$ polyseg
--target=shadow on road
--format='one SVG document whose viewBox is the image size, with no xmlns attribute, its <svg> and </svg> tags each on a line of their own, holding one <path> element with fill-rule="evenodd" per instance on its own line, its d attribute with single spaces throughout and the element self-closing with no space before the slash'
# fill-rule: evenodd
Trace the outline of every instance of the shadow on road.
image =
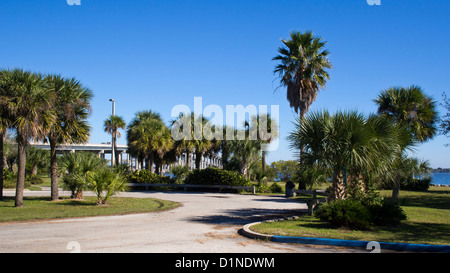
<svg viewBox="0 0 450 273">
<path fill-rule="evenodd" d="M 229 225 L 244 225 L 249 223 L 286 217 L 303 214 L 307 212 L 307 210 L 277 209 L 266 209 L 255 208 L 251 209 L 246 209 L 224 210 L 220 215 L 202 216 L 196 216 L 187 219 L 193 221 L 210 224 L 214 224 L 216 225 L 220 224 Z"/>
</svg>

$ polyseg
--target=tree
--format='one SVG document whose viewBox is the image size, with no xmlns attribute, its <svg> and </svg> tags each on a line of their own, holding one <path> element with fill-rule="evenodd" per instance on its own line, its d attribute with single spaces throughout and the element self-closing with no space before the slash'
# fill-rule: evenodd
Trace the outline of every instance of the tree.
<svg viewBox="0 0 450 273">
<path fill-rule="evenodd" d="M 297 119 L 294 130 L 290 134 L 288 138 L 292 148 L 296 148 L 300 145 L 305 148 L 303 160 L 306 166 L 317 167 L 332 174 L 332 186 L 331 199 L 345 199 L 347 194 L 347 183 L 353 183 L 364 187 L 364 182 L 367 178 L 367 171 L 377 171 L 378 163 L 383 162 L 392 157 L 393 153 L 399 152 L 403 135 L 399 134 L 394 122 L 386 118 L 372 115 L 368 119 L 355 111 L 347 112 L 338 112 L 331 116 L 327 111 L 311 113 L 301 120 Z"/>
<path fill-rule="evenodd" d="M 390 88 L 381 92 L 381 93 L 375 101 L 378 106 L 378 114 L 391 118 L 401 126 L 404 126 L 408 131 L 412 139 L 416 143 L 420 143 L 425 142 L 431 139 L 435 136 L 437 130 L 436 125 L 438 121 L 438 115 L 436 109 L 436 102 L 425 94 L 422 88 L 414 85 L 407 88 L 399 87 Z M 394 187 L 392 195 L 392 200 L 397 202 L 400 189 L 400 183 L 394 183 Z M 403 151 L 399 152 L 396 157 L 402 157 Z"/>
<path fill-rule="evenodd" d="M 329 54 L 328 50 L 324 49 L 326 42 L 319 37 L 314 35 L 310 31 L 302 33 L 298 32 L 290 32 L 290 39 L 281 41 L 285 45 L 278 49 L 279 55 L 272 59 L 280 62 L 275 68 L 274 73 L 279 75 L 281 86 L 287 87 L 287 98 L 292 108 L 303 117 L 317 97 L 320 88 L 324 88 L 326 83 L 329 79 L 329 75 L 326 69 L 330 69 L 332 66 L 328 59 Z"/>
<path fill-rule="evenodd" d="M 173 145 L 169 129 L 167 127 L 163 122 L 159 115 L 149 111 L 145 112 L 140 112 L 136 114 L 136 118 L 132 121 L 128 127 L 127 134 L 127 141 L 129 146 L 133 152 L 143 158 L 146 162 L 147 169 L 154 173 L 155 156 L 162 158 L 166 152 L 167 152 L 171 149 Z"/>
<path fill-rule="evenodd" d="M 250 126 L 253 126 L 257 128 L 251 128 L 248 130 L 254 134 L 256 133 L 256 137 L 251 138 L 256 139 L 260 141 L 262 145 L 267 145 L 271 143 L 279 137 L 278 126 L 276 121 L 272 119 L 270 115 L 266 113 L 266 114 L 257 115 L 251 117 Z M 261 148 L 261 156 L 262 172 L 266 172 L 266 150 Z"/>
<path fill-rule="evenodd" d="M 292 179 L 296 172 L 299 166 L 297 161 L 291 160 L 287 160 L 289 161 L 281 160 L 278 161 L 271 163 L 271 168 L 277 171 L 277 177 L 282 181 L 288 182 L 287 181 Z"/>
<path fill-rule="evenodd" d="M 206 118 L 202 116 L 197 116 L 193 113 L 180 113 L 179 117 L 175 120 L 171 121 L 172 128 L 171 130 L 173 134 L 177 135 L 175 144 L 176 148 L 180 154 L 185 151 L 186 155 L 186 165 L 190 167 L 190 154 L 195 151 L 195 163 L 196 169 L 200 169 L 201 158 L 205 153 L 210 151 L 213 147 L 212 137 L 207 137 L 204 130 L 205 126 L 212 126 Z"/>
<path fill-rule="evenodd" d="M 436 124 L 438 120 L 438 117 L 436 109 L 436 102 L 430 97 L 426 96 L 422 88 L 418 86 L 413 85 L 407 88 L 399 87 L 390 88 L 381 92 L 377 99 L 374 100 L 378 107 L 378 113 L 392 118 L 397 122 L 401 124 L 406 125 L 410 133 L 415 141 L 420 143 L 432 139 L 436 133 Z"/>
<path fill-rule="evenodd" d="M 157 120 L 163 122 L 161 117 L 159 113 L 154 112 L 150 110 L 146 110 L 144 111 L 140 111 L 136 113 L 135 118 L 128 124 L 127 135 L 127 141 L 129 149 L 129 153 L 136 158 L 141 162 L 142 169 L 144 161 L 147 161 L 149 164 L 148 160 L 149 155 L 146 153 L 146 149 L 144 149 L 139 145 L 134 145 L 132 144 L 138 136 L 132 133 L 135 127 L 136 127 L 145 120 L 150 119 Z M 150 167 L 147 163 L 147 167 L 150 171 Z"/>
<path fill-rule="evenodd" d="M 447 98 L 446 93 L 443 93 L 443 103 L 441 103 L 441 107 L 442 105 L 446 110 L 447 112 L 440 121 L 440 130 L 441 134 L 449 136 L 450 132 L 450 103 Z"/>
<path fill-rule="evenodd" d="M 57 158 L 56 151 L 57 145 L 64 144 L 83 143 L 87 142 L 89 137 L 91 128 L 87 122 L 91 109 L 90 103 L 93 97 L 92 91 L 86 87 L 80 82 L 74 78 L 64 78 L 59 75 L 46 75 L 45 80 L 46 87 L 54 96 L 53 104 L 56 115 L 56 119 L 53 125 L 50 129 L 47 135 L 50 146 L 50 161 L 51 183 L 51 199 L 54 201 L 59 199 L 58 192 Z"/>
<path fill-rule="evenodd" d="M 119 165 L 119 160 L 117 150 L 117 138 L 120 138 L 121 136 L 119 129 L 126 129 L 126 123 L 123 118 L 124 117 L 113 115 L 112 114 L 109 118 L 104 121 L 104 131 L 112 135 L 113 146 L 115 162 L 111 161 L 111 166 L 118 165 Z"/>
<path fill-rule="evenodd" d="M 281 55 L 278 55 L 272 59 L 280 62 L 275 68 L 274 73 L 279 75 L 281 87 L 287 87 L 287 99 L 296 113 L 300 113 L 300 118 L 303 118 L 310 107 L 317 97 L 320 88 L 324 88 L 330 77 L 326 69 L 332 69 L 332 64 L 328 59 L 329 51 L 325 49 L 326 42 L 309 31 L 302 33 L 298 32 L 290 32 L 290 39 L 281 41 L 285 45 L 277 50 Z M 299 156 L 300 164 L 302 159 L 303 146 L 296 147 L 300 150 Z"/>
<path fill-rule="evenodd" d="M 60 158 L 59 171 L 62 175 L 62 179 L 65 189 L 72 191 L 71 198 L 76 199 L 83 199 L 83 191 L 88 188 L 89 184 L 89 176 L 91 173 L 103 168 L 106 167 L 106 161 L 100 158 L 96 155 L 92 153 L 88 152 L 78 152 L 74 153 L 69 153 L 65 154 Z"/>
<path fill-rule="evenodd" d="M 257 160 L 256 156 L 259 155 L 261 148 L 261 143 L 257 140 L 251 140 L 247 137 L 242 140 L 236 139 L 231 142 L 230 149 L 234 157 L 239 160 L 240 166 L 240 174 L 245 177 L 248 177 L 248 172 L 249 166 L 253 161 Z"/>
<path fill-rule="evenodd" d="M 44 138 L 56 118 L 52 103 L 52 95 L 45 86 L 43 79 L 41 75 L 20 69 L 14 69 L 12 70 L 5 70 L 1 71 L 1 93 L 0 101 L 2 109 L 6 112 L 12 123 L 11 124 L 16 131 L 17 137 L 16 136 L 18 151 L 18 170 L 15 203 L 16 207 L 23 207 L 23 194 L 25 178 L 26 150 L 30 138 L 40 139 Z"/>
<path fill-rule="evenodd" d="M 33 147 L 29 147 L 27 150 L 27 170 L 26 172 L 32 175 L 37 175 L 38 169 L 44 169 L 44 168 L 48 169 L 49 163 L 49 151 Z"/>
<path fill-rule="evenodd" d="M 4 185 L 3 176 L 4 169 L 6 165 L 6 159 L 4 151 L 4 147 L 6 139 L 7 133 L 7 131 L 10 126 L 11 121 L 9 119 L 7 115 L 8 114 L 6 110 L 1 108 L 3 107 L 0 104 L 0 200 L 3 200 L 3 189 Z M 0 89 L 2 88 L 0 84 Z M 1 80 L 0 78 L 0 82 L 1 84 Z"/>
</svg>

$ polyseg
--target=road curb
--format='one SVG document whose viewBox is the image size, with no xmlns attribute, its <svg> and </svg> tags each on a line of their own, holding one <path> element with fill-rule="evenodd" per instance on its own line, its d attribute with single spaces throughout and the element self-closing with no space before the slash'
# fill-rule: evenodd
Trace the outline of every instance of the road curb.
<svg viewBox="0 0 450 273">
<path fill-rule="evenodd" d="M 244 226 L 238 233 L 244 236 L 252 239 L 256 239 L 281 243 L 294 243 L 301 244 L 324 245 L 332 246 L 353 247 L 372 249 L 372 244 L 379 244 L 380 249 L 401 251 L 422 252 L 443 252 L 450 253 L 450 245 L 436 245 L 416 244 L 402 243 L 380 242 L 361 241 L 351 240 L 333 239 L 309 237 L 304 237 L 284 236 L 263 234 L 252 231 L 250 228 L 255 225 L 268 222 L 272 222 L 296 219 L 299 217 L 295 216 L 293 217 L 283 218 L 259 222 L 250 223 Z"/>
</svg>

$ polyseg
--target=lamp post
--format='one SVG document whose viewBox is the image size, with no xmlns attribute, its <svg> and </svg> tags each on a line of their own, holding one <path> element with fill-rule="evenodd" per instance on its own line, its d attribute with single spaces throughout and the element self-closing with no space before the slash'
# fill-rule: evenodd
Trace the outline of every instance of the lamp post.
<svg viewBox="0 0 450 273">
<path fill-rule="evenodd" d="M 115 134 L 116 133 L 112 132 L 112 136 L 111 147 L 112 145 L 111 167 L 113 167 L 115 163 L 115 153 L 114 149 L 115 143 Z M 114 99 L 110 99 L 108 100 L 112 102 L 112 117 L 116 116 L 115 115 L 115 101 Z"/>
</svg>

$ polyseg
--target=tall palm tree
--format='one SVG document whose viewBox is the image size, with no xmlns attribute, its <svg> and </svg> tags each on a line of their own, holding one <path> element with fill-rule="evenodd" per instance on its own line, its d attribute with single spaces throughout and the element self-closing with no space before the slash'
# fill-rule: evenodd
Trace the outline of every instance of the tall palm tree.
<svg viewBox="0 0 450 273">
<path fill-rule="evenodd" d="M 381 92 L 381 93 L 375 101 L 378 106 L 378 113 L 392 118 L 397 122 L 406 125 L 414 140 L 420 143 L 429 140 L 435 136 L 437 128 L 438 117 L 436 107 L 436 102 L 425 94 L 422 88 L 418 86 L 413 85 L 407 88 L 399 87 L 390 88 Z"/>
<path fill-rule="evenodd" d="M 132 151 L 137 154 L 146 161 L 147 170 L 148 168 L 153 174 L 154 172 L 155 155 L 162 158 L 166 152 L 172 148 L 172 141 L 170 131 L 163 122 L 159 116 L 150 112 L 144 113 L 137 113 L 136 118 L 129 124 L 127 132 L 127 138 L 128 144 Z"/>
<path fill-rule="evenodd" d="M 88 141 L 91 127 L 87 124 L 87 118 L 89 117 L 91 108 L 90 103 L 93 97 L 92 91 L 86 87 L 80 82 L 74 78 L 64 78 L 59 75 L 47 75 L 45 78 L 46 88 L 54 94 L 54 109 L 56 113 L 56 119 L 47 136 L 50 144 L 51 195 L 51 199 L 55 201 L 59 199 L 58 192 L 58 178 L 57 169 L 58 171 L 56 149 L 57 145 L 63 144 L 84 143 Z"/>
<path fill-rule="evenodd" d="M 154 112 L 150 110 L 146 110 L 137 112 L 132 121 L 128 124 L 127 133 L 127 141 L 129 149 L 129 153 L 140 161 L 143 168 L 143 164 L 145 160 L 148 162 L 147 158 L 149 156 L 145 154 L 145 151 L 136 146 L 132 145 L 132 144 L 137 136 L 132 132 L 134 127 L 138 126 L 140 123 L 147 119 L 154 119 L 163 122 L 163 121 L 159 113 Z M 149 165 L 148 168 L 150 168 Z"/>
<path fill-rule="evenodd" d="M 113 115 L 112 114 L 109 118 L 104 121 L 104 131 L 112 135 L 113 146 L 114 148 L 112 152 L 114 153 L 115 162 L 111 161 L 111 166 L 117 165 L 119 164 L 119 160 L 117 150 L 117 138 L 120 138 L 121 136 L 119 129 L 126 129 L 126 123 L 123 118 L 124 117 Z"/>
<path fill-rule="evenodd" d="M 8 114 L 16 131 L 17 137 L 16 136 L 18 151 L 18 170 L 15 203 L 16 207 L 23 207 L 23 194 L 25 178 L 26 149 L 29 139 L 33 138 L 37 139 L 44 138 L 53 123 L 55 119 L 55 113 L 52 107 L 52 94 L 45 86 L 43 79 L 41 75 L 20 69 L 14 69 L 12 70 L 3 70 L 1 78 L 2 82 L 2 93 L 0 97 L 0 102 Z"/>
<path fill-rule="evenodd" d="M 432 98 L 427 96 L 421 87 L 414 85 L 406 88 L 398 87 L 390 88 L 381 92 L 377 99 L 374 100 L 378 107 L 378 114 L 391 118 L 401 126 L 404 126 L 408 131 L 412 140 L 416 143 L 420 143 L 425 142 L 431 139 L 436 135 L 437 129 L 438 115 L 436 109 L 436 103 Z M 400 183 L 396 183 L 394 178 L 394 185 L 392 195 L 392 200 L 397 203 L 400 190 Z M 396 160 L 393 162 L 400 162 L 404 151 L 402 150 L 397 156 Z"/>
<path fill-rule="evenodd" d="M 322 38 L 314 35 L 309 31 L 303 33 L 297 32 L 290 32 L 290 39 L 281 41 L 285 45 L 278 49 L 279 54 L 272 59 L 280 62 L 275 68 L 274 73 L 279 75 L 281 86 L 287 87 L 287 98 L 292 108 L 303 117 L 317 97 L 320 88 L 324 88 L 326 83 L 330 79 L 327 69 L 330 69 L 332 66 L 328 59 L 329 51 L 325 49 L 326 43 Z"/>
</svg>

